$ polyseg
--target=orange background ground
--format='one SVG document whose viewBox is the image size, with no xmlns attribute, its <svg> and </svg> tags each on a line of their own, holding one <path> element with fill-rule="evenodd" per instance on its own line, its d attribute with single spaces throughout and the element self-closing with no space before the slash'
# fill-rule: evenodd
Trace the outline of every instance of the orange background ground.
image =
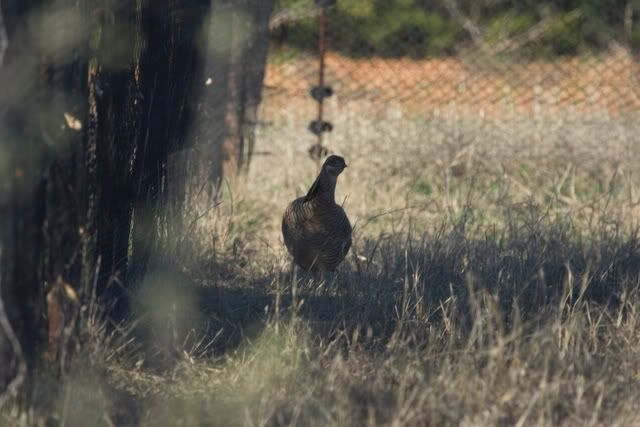
<svg viewBox="0 0 640 427">
<path fill-rule="evenodd" d="M 443 107 L 468 108 L 488 114 L 501 114 L 506 109 L 528 113 L 537 110 L 552 113 L 570 108 L 585 112 L 605 112 L 612 115 L 635 112 L 640 108 L 640 67 L 626 51 L 598 58 L 577 58 L 559 59 L 553 62 L 504 63 L 485 57 L 417 60 L 401 59 L 355 59 L 328 52 L 326 59 L 326 81 L 333 87 L 340 102 L 362 101 L 366 100 L 379 103 L 394 103 L 407 111 L 420 112 Z M 309 101 L 308 89 L 317 82 L 318 59 L 311 57 L 268 64 L 265 82 L 264 102 L 273 107 L 285 106 Z"/>
</svg>

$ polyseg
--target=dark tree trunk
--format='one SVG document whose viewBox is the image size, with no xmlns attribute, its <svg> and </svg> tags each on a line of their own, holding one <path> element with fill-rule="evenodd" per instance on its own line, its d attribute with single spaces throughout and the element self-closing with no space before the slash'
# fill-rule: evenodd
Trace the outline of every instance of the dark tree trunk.
<svg viewBox="0 0 640 427">
<path fill-rule="evenodd" d="M 30 391 L 29 378 L 43 357 L 61 371 L 67 354 L 81 344 L 74 339 L 80 309 L 95 294 L 104 305 L 105 315 L 122 320 L 128 313 L 128 298 L 145 273 L 150 260 L 162 252 L 164 239 L 174 240 L 181 227 L 171 228 L 169 219 L 180 219 L 189 194 L 196 188 L 213 197 L 221 175 L 225 140 L 236 164 L 231 174 L 247 166 L 253 146 L 252 138 L 266 59 L 268 21 L 274 1 L 216 2 L 210 15 L 211 0 L 144 0 L 127 2 L 103 0 L 27 0 L 0 3 L 0 120 L 0 386 L 7 386 L 27 366 L 26 391 Z M 176 214 L 168 218 L 168 192 L 175 191 L 171 205 Z M 16 333 L 19 346 L 11 338 Z M 195 124 L 195 132 L 187 132 Z"/>
<path fill-rule="evenodd" d="M 3 3 L 3 14 L 7 29 L 8 46 L 0 80 L 0 91 L 4 94 L 0 106 L 2 150 L 6 161 L 0 169 L 0 180 L 4 183 L 0 200 L 0 213 L 2 220 L 0 264 L 3 302 L 10 322 L 19 339 L 25 362 L 31 374 L 44 350 L 48 332 L 52 342 L 58 343 L 59 326 L 46 328 L 47 313 L 46 294 L 51 291 L 56 278 L 65 278 L 69 290 L 79 286 L 78 276 L 82 267 L 78 260 L 81 237 L 79 227 L 82 218 L 81 197 L 75 190 L 81 170 L 78 162 L 83 135 L 76 123 L 83 120 L 86 102 L 83 96 L 86 86 L 81 43 L 72 49 L 66 44 L 62 50 L 51 50 L 36 33 L 39 21 L 46 21 L 47 15 L 28 16 L 34 11 L 46 5 L 40 1 Z M 52 14 L 66 13 L 70 16 L 81 12 L 70 2 L 60 1 L 46 4 Z M 65 116 L 71 125 L 65 127 Z M 29 374 L 27 384 L 32 380 Z M 31 19 L 31 25 L 25 25 Z"/>
<path fill-rule="evenodd" d="M 269 21 L 274 5 L 274 0 L 248 0 L 239 2 L 224 2 L 216 3 L 211 22 L 207 42 L 211 51 L 206 69 L 212 78 L 211 85 L 207 88 L 201 107 L 212 120 L 217 124 L 221 118 L 224 122 L 224 128 L 212 130 L 211 123 L 200 126 L 200 131 L 197 135 L 198 145 L 195 151 L 214 153 L 222 147 L 222 152 L 215 158 L 222 159 L 214 163 L 207 160 L 214 172 L 213 180 L 222 176 L 233 177 L 248 170 L 254 147 L 254 135 L 266 64 L 269 35 Z M 216 28 L 224 28 L 227 34 L 221 34 Z"/>
<path fill-rule="evenodd" d="M 174 179 L 175 205 L 188 206 L 190 211 L 201 213 L 215 205 L 218 199 L 217 191 L 222 177 L 232 178 L 248 170 L 254 147 L 254 135 L 266 64 L 269 36 L 268 24 L 274 4 L 273 0 L 227 1 L 214 1 L 202 41 L 206 49 L 205 64 L 201 74 L 195 78 L 197 92 L 201 94 L 198 102 L 193 104 L 196 114 L 189 146 L 175 155 L 171 163 Z"/>
<path fill-rule="evenodd" d="M 167 191 L 167 160 L 170 153 L 181 149 L 197 97 L 194 80 L 202 63 L 198 36 L 210 2 L 184 0 L 127 2 L 36 0 L 2 3 L 2 21 L 6 24 L 8 49 L 3 58 L 0 83 L 0 100 L 2 164 L 0 168 L 0 278 L 2 306 L 20 342 L 31 373 L 48 347 L 48 360 L 64 360 L 62 329 L 72 328 L 78 303 L 85 303 L 94 290 L 89 288 L 95 282 L 100 300 L 108 303 L 107 315 L 121 319 L 126 313 L 129 288 L 139 281 L 151 256 L 159 249 L 160 229 L 166 228 L 164 207 Z M 6 386 L 20 365 L 14 361 L 20 351 L 11 347 L 4 327 L 0 329 L 0 381 Z M 65 36 L 69 30 L 74 37 L 64 46 L 47 46 L 48 37 L 55 41 L 60 34 L 37 33 L 49 27 Z"/>
<path fill-rule="evenodd" d="M 244 70 L 242 82 L 243 96 L 241 104 L 242 108 L 242 135 L 243 159 L 241 164 L 246 172 L 250 164 L 255 146 L 255 128 L 257 123 L 258 109 L 262 99 L 262 90 L 266 67 L 269 39 L 269 24 L 275 0 L 256 0 L 248 12 L 252 20 L 251 25 L 255 32 L 247 48 L 243 50 L 243 56 Z"/>
</svg>

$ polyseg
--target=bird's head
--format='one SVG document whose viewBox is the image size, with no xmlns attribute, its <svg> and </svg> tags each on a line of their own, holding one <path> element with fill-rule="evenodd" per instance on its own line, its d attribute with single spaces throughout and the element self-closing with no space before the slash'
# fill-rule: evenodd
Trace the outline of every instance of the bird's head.
<svg viewBox="0 0 640 427">
<path fill-rule="evenodd" d="M 343 157 L 335 155 L 330 155 L 325 161 L 323 165 L 322 170 L 331 175 L 337 177 L 347 166 L 347 165 Z"/>
</svg>

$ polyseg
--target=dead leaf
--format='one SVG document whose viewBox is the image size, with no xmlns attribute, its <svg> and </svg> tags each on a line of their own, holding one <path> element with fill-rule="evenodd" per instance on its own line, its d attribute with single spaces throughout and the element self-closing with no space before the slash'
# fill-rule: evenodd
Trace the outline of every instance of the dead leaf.
<svg viewBox="0 0 640 427">
<path fill-rule="evenodd" d="M 71 129 L 78 131 L 82 129 L 82 122 L 78 119 L 69 113 L 65 112 L 64 116 L 67 126 Z"/>
<path fill-rule="evenodd" d="M 66 297 L 75 302 L 76 302 L 80 301 L 78 295 L 71 285 L 67 283 L 63 283 L 63 287 Z"/>
</svg>

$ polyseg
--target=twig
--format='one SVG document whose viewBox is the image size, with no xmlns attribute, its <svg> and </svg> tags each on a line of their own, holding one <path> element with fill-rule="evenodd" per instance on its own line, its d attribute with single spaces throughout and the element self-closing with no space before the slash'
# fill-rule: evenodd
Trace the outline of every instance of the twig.
<svg viewBox="0 0 640 427">
<path fill-rule="evenodd" d="M 468 17 L 464 15 L 460 9 L 456 0 L 444 0 L 444 6 L 453 17 L 459 21 L 461 26 L 466 30 L 474 44 L 478 48 L 487 55 L 494 56 L 502 53 L 514 51 L 522 47 L 543 37 L 547 30 L 559 21 L 554 18 L 548 17 L 534 25 L 527 31 L 513 37 L 506 37 L 494 46 L 492 47 L 488 44 L 480 28 Z M 574 21 L 582 16 L 582 12 L 577 9 L 568 13 L 564 18 L 560 20 L 563 26 Z"/>
<path fill-rule="evenodd" d="M 563 18 L 559 20 L 555 18 L 548 17 L 537 23 L 523 33 L 510 38 L 506 38 L 501 41 L 490 50 L 491 55 L 496 55 L 502 53 L 515 51 L 520 48 L 543 37 L 548 30 L 559 21 L 564 25 L 566 25 L 578 19 L 582 16 L 582 12 L 577 9 L 570 12 Z"/>
<path fill-rule="evenodd" d="M 27 363 L 20 343 L 11 325 L 5 310 L 2 296 L 2 271 L 0 271 L 0 327 L 7 337 L 15 355 L 18 360 L 18 370 L 16 376 L 8 385 L 5 391 L 0 396 L 0 410 L 9 399 L 17 394 L 18 389 L 21 387 L 25 380 L 27 372 Z M 2 249 L 0 246 L 0 268 L 2 265 Z"/>
<path fill-rule="evenodd" d="M 5 391 L 0 394 L 0 409 L 4 406 L 9 399 L 15 395 L 24 382 L 27 374 L 27 365 L 22 348 L 7 316 L 2 297 L 2 271 L 0 270 L 0 327 L 6 336 L 13 350 L 15 356 L 18 360 L 18 370 L 16 376 L 9 383 Z M 2 12 L 2 5 L 0 0 L 0 67 L 3 66 L 5 53 L 8 48 L 8 38 Z M 2 267 L 2 249 L 0 246 L 0 268 Z"/>
<path fill-rule="evenodd" d="M 456 0 L 444 0 L 444 5 L 450 14 L 459 21 L 461 25 L 468 33 L 472 41 L 478 48 L 484 52 L 490 52 L 489 46 L 486 42 L 484 37 L 481 31 L 476 24 L 472 22 L 469 18 L 462 13 Z"/>
</svg>

